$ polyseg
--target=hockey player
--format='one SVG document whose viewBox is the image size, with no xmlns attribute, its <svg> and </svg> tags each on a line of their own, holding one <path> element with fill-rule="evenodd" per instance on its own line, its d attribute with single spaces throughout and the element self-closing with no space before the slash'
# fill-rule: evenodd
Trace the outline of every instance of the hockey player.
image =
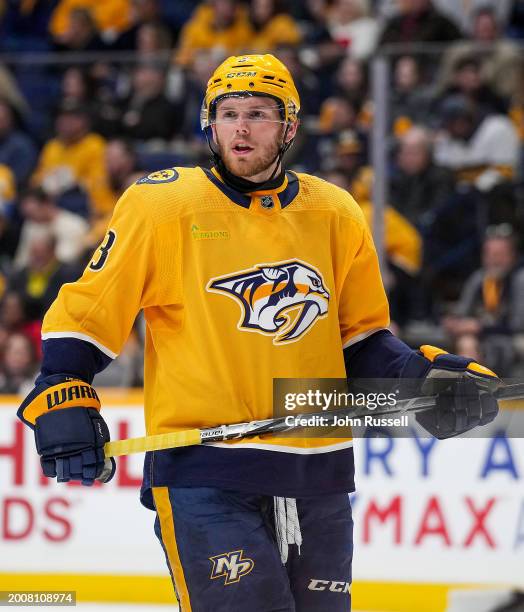
<svg viewBox="0 0 524 612">
<path fill-rule="evenodd" d="M 388 308 L 373 244 L 360 208 L 348 193 L 315 177 L 283 170 L 282 158 L 298 131 L 299 96 L 287 67 L 270 54 L 227 58 L 209 80 L 202 111 L 202 124 L 214 153 L 214 168 L 171 168 L 148 175 L 127 190 L 118 203 L 103 242 L 78 282 L 65 285 L 43 321 L 43 371 L 17 413 L 34 431 L 44 473 L 63 482 L 76 479 L 88 486 L 104 472 L 104 445 L 109 436 L 91 380 L 120 352 L 140 308 L 146 320 L 145 375 L 145 421 L 147 434 L 272 417 L 272 382 L 274 378 L 357 377 L 420 378 L 421 388 L 441 371 L 458 382 L 439 396 L 437 408 L 425 416 L 424 425 L 438 437 L 455 435 L 493 419 L 498 407 L 492 396 L 477 389 L 477 381 L 496 384 L 496 375 L 474 362 L 428 346 L 414 352 L 388 331 Z M 348 439 L 262 438 L 147 453 L 140 499 L 157 513 L 156 527 L 183 612 L 348 611 L 351 605 L 352 519 L 347 493 L 354 489 L 352 441 Z M 456 389 L 469 384 L 469 403 Z"/>
</svg>

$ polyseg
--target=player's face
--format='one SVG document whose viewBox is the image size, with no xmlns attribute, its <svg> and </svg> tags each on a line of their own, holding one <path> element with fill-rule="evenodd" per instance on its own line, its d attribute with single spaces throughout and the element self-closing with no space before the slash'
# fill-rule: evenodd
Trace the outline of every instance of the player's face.
<svg viewBox="0 0 524 612">
<path fill-rule="evenodd" d="M 222 159 L 228 170 L 237 176 L 258 182 L 269 179 L 274 169 L 274 163 L 284 138 L 285 126 L 277 106 L 277 102 L 271 98 L 258 96 L 248 96 L 243 98 L 239 97 L 226 98 L 217 102 L 216 121 L 213 125 L 213 136 Z M 297 124 L 292 124 L 288 130 L 286 137 L 286 142 L 290 140 L 296 132 Z"/>
</svg>

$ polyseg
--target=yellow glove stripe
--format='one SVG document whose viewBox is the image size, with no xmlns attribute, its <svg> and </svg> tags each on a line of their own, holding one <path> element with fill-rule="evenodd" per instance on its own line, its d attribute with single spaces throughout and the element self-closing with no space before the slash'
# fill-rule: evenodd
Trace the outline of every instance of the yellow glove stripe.
<svg viewBox="0 0 524 612">
<path fill-rule="evenodd" d="M 419 350 L 420 350 L 425 358 L 432 362 L 439 356 L 445 354 L 449 354 L 448 352 L 440 348 L 430 345 L 422 345 Z"/>
<path fill-rule="evenodd" d="M 24 409 L 23 416 L 30 423 L 35 424 L 36 418 L 49 411 L 63 408 L 80 407 L 93 408 L 100 410 L 101 406 L 100 401 L 94 388 L 80 380 L 71 380 L 50 387 L 33 399 L 33 401 Z"/>
<path fill-rule="evenodd" d="M 498 378 L 496 374 L 491 370 L 486 367 L 481 365 L 476 362 L 472 362 L 468 365 L 467 370 L 481 375 L 496 378 Z"/>
</svg>

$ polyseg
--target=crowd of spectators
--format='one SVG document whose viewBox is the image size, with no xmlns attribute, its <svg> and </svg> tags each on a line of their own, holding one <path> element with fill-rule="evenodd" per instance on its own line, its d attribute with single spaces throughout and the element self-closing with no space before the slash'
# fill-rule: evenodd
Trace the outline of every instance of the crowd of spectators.
<svg viewBox="0 0 524 612">
<path fill-rule="evenodd" d="M 205 86 L 214 68 L 231 53 L 274 52 L 292 71 L 302 100 L 302 129 L 286 159 L 289 169 L 314 173 L 353 193 L 370 225 L 373 221 L 373 172 L 370 162 L 370 140 L 375 105 L 370 92 L 370 64 L 379 52 L 390 60 L 390 82 L 386 90 L 390 134 L 384 145 L 388 153 L 387 206 L 384 213 L 385 283 L 390 296 L 393 328 L 408 341 L 431 340 L 462 354 L 469 354 L 507 376 L 522 372 L 524 327 L 524 274 L 521 239 L 524 221 L 524 46 L 524 1 L 518 0 L 224 0 L 0 0 L 0 393 L 22 393 L 34 378 L 41 352 L 39 336 L 42 317 L 63 283 L 76 280 L 102 237 L 117 199 L 129 185 L 146 173 L 175 165 L 209 165 L 210 154 L 200 131 L 199 112 Z M 143 324 L 139 319 L 125 352 L 102 376 L 107 385 L 140 385 Z"/>
</svg>

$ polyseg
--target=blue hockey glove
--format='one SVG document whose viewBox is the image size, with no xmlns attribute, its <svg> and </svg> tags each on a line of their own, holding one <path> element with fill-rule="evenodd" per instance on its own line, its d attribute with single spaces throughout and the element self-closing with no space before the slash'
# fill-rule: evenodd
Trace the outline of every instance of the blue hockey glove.
<svg viewBox="0 0 524 612">
<path fill-rule="evenodd" d="M 454 381 L 449 388 L 437 394 L 436 407 L 425 411 L 416 413 L 416 420 L 425 430 L 438 439 L 444 439 L 462 434 L 478 426 L 484 425 L 492 421 L 498 415 L 498 404 L 496 399 L 488 393 L 480 391 L 473 381 L 467 379 Z"/>
<path fill-rule="evenodd" d="M 423 392 L 431 394 L 447 387 L 458 379 L 468 379 L 473 381 L 480 390 L 490 393 L 494 393 L 503 383 L 493 371 L 469 358 L 451 354 L 439 348 L 428 345 L 422 345 L 417 353 L 422 356 L 426 364 L 425 380 L 423 386 Z"/>
<path fill-rule="evenodd" d="M 96 479 L 107 482 L 112 478 L 115 472 L 116 466 L 113 458 L 106 460 L 104 452 L 104 444 L 110 440 L 108 427 L 103 418 L 96 409 L 91 408 L 76 407 L 50 411 L 38 417 L 35 424 L 35 439 L 37 451 L 41 457 L 41 463 L 44 474 L 48 477 L 57 477 L 58 482 L 67 482 L 71 480 L 77 480 L 88 486 L 92 485 Z"/>
<path fill-rule="evenodd" d="M 77 480 L 88 486 L 92 485 L 96 479 L 106 483 L 114 476 L 116 465 L 114 459 L 105 457 L 104 444 L 110 440 L 108 427 L 100 413 L 100 401 L 94 389 L 83 381 L 62 375 L 53 375 L 41 379 L 23 402 L 17 413 L 20 419 L 34 429 L 37 452 L 39 453 L 44 474 L 49 477 L 56 477 L 59 482 Z"/>
<path fill-rule="evenodd" d="M 474 428 L 492 422 L 498 413 L 498 402 L 492 395 L 502 383 L 495 373 L 471 359 L 451 354 L 432 346 L 425 345 L 420 347 L 419 355 L 426 363 L 420 362 L 421 366 L 425 366 L 425 376 L 421 388 L 422 393 L 428 395 L 437 394 L 437 400 L 435 408 L 415 414 L 417 422 L 436 438 L 443 439 L 459 435 Z"/>
</svg>

